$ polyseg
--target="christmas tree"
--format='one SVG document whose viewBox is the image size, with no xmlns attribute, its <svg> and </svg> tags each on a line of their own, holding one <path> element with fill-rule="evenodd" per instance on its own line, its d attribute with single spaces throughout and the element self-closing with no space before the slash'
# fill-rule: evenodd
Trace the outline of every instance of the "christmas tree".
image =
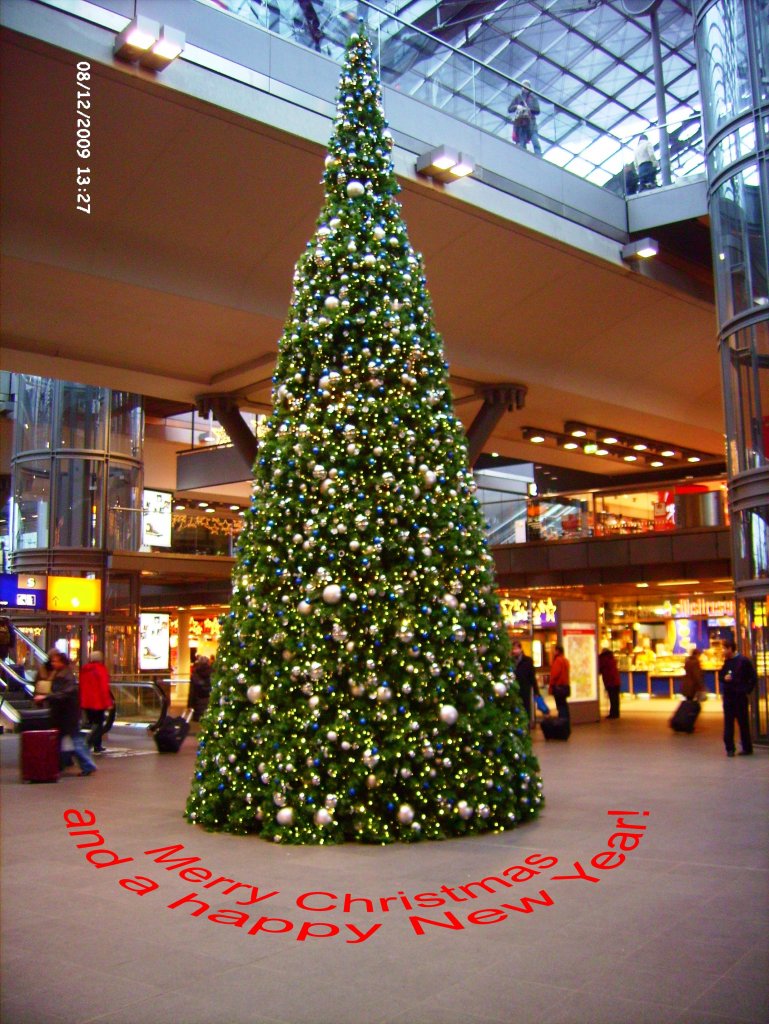
<svg viewBox="0 0 769 1024">
<path fill-rule="evenodd" d="M 223 621 L 210 707 L 204 721 L 186 817 L 210 829 L 249 832 L 289 843 L 416 840 L 507 829 L 536 814 L 542 803 L 541 786 L 494 590 L 493 571 L 461 423 L 453 413 L 447 370 L 419 257 L 409 243 L 400 210 L 378 75 L 363 28 L 348 43 L 339 91 L 338 112 L 324 176 L 326 197 L 315 233 L 297 264 L 291 307 L 279 348 L 273 391 L 274 407 L 254 469 L 254 495 L 241 536 L 230 613 Z"/>
</svg>

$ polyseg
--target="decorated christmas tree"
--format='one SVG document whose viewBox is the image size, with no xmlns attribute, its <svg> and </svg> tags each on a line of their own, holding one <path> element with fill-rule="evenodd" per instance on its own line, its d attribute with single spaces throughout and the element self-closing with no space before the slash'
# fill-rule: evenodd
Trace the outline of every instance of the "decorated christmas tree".
<svg viewBox="0 0 769 1024">
<path fill-rule="evenodd" d="M 494 588 L 493 571 L 461 423 L 453 414 L 447 371 L 419 256 L 411 248 L 401 215 L 378 77 L 369 42 L 362 27 L 349 41 L 341 77 L 336 124 L 325 168 L 325 201 L 314 236 L 296 265 L 292 303 L 279 349 L 273 389 L 274 407 L 255 465 L 253 498 L 240 540 L 230 613 L 223 621 L 210 706 L 204 722 L 186 817 L 210 829 L 247 832 L 290 843 L 415 840 L 508 829 L 536 814 L 542 803 L 541 786 Z"/>
</svg>

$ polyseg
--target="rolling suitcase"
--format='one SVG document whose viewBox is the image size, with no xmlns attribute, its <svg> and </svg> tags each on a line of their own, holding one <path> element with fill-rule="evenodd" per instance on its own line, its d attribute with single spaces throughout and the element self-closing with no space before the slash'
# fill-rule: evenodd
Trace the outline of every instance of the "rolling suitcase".
<svg viewBox="0 0 769 1024">
<path fill-rule="evenodd" d="M 679 705 L 672 717 L 670 721 L 670 725 L 673 730 L 677 732 L 692 733 L 701 709 L 699 701 L 684 699 Z"/>
<path fill-rule="evenodd" d="M 60 771 L 59 733 L 55 728 L 47 730 L 30 730 L 21 732 L 21 773 L 23 781 L 36 782 L 58 782 Z"/>
<path fill-rule="evenodd" d="M 178 752 L 189 731 L 189 721 L 192 711 L 188 710 L 187 715 L 174 717 L 168 716 L 164 717 L 155 731 L 154 738 L 159 753 Z"/>
<path fill-rule="evenodd" d="M 551 716 L 542 719 L 539 723 L 546 741 L 551 739 L 567 741 L 569 738 L 571 730 L 569 719 Z"/>
</svg>

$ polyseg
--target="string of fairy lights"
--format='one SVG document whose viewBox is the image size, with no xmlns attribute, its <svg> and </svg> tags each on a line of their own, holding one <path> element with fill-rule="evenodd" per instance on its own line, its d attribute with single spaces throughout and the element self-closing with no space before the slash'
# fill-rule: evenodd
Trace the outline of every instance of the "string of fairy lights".
<svg viewBox="0 0 769 1024">
<path fill-rule="evenodd" d="M 210 709 L 204 721 L 187 810 L 188 819 L 211 829 L 259 833 L 275 841 L 302 843 L 414 840 L 509 828 L 535 814 L 542 803 L 541 786 L 495 594 L 493 572 L 461 423 L 453 414 L 448 376 L 420 257 L 411 247 L 400 211 L 378 76 L 367 37 L 361 28 L 349 41 L 340 81 L 335 128 L 324 167 L 325 202 L 314 234 L 296 265 L 292 300 L 278 355 L 273 392 L 274 406 L 255 467 L 254 496 L 240 537 L 230 612 L 223 622 Z"/>
</svg>

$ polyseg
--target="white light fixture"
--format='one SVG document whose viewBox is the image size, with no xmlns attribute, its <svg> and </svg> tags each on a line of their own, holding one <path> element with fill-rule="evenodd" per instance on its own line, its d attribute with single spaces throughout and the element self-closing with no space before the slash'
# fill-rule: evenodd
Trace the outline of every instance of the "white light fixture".
<svg viewBox="0 0 769 1024">
<path fill-rule="evenodd" d="M 130 62 L 135 62 L 156 43 L 160 34 L 160 24 L 156 21 L 143 15 L 137 15 L 116 37 L 113 53 L 115 57 Z"/>
<path fill-rule="evenodd" d="M 618 437 L 611 435 L 609 435 L 602 438 L 603 444 L 614 444 L 618 443 Z"/>
<path fill-rule="evenodd" d="M 623 260 L 633 260 L 650 258 L 657 255 L 659 251 L 659 246 L 657 241 L 652 238 L 648 237 L 624 245 L 621 250 L 621 256 Z"/>
<path fill-rule="evenodd" d="M 572 441 L 568 441 L 563 444 L 564 449 L 571 450 L 577 449 L 579 446 L 576 442 Z"/>
<path fill-rule="evenodd" d="M 131 63 L 139 63 L 147 69 L 159 71 L 168 66 L 184 50 L 185 38 L 184 33 L 169 26 L 162 26 L 156 21 L 143 15 L 137 15 L 116 38 L 113 53 L 116 58 Z"/>
<path fill-rule="evenodd" d="M 637 451 L 646 451 L 648 446 L 644 443 L 638 443 L 633 444 L 633 449 Z"/>
<path fill-rule="evenodd" d="M 657 468 L 664 466 L 664 463 L 660 460 L 655 460 L 650 463 L 651 466 Z"/>
<path fill-rule="evenodd" d="M 446 146 L 440 146 L 420 156 L 416 164 L 416 171 L 422 175 L 444 183 L 448 183 L 472 174 L 475 169 L 475 165 L 472 157 Z"/>
</svg>

